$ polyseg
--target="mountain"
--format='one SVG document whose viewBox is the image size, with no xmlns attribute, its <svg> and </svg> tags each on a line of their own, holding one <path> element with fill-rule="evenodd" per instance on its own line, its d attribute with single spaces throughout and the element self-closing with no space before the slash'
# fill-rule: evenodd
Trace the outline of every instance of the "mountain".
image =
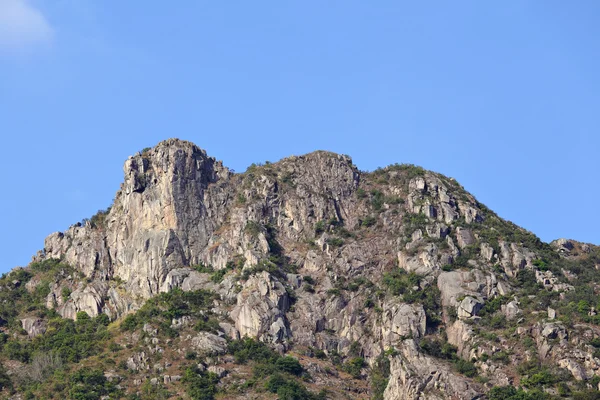
<svg viewBox="0 0 600 400">
<path fill-rule="evenodd" d="M 170 138 L 129 158 L 124 164 L 124 180 L 110 208 L 46 238 L 44 245 L 27 267 L 15 269 L 0 279 L 0 386 L 3 399 L 218 399 L 243 398 L 266 399 L 472 399 L 486 397 L 492 399 L 600 398 L 600 317 L 597 313 L 600 276 L 600 247 L 563 239 L 546 244 L 533 234 L 497 216 L 451 178 L 412 165 L 396 164 L 371 172 L 359 171 L 348 156 L 321 151 L 249 167 L 245 173 L 235 173 L 192 143 Z"/>
</svg>

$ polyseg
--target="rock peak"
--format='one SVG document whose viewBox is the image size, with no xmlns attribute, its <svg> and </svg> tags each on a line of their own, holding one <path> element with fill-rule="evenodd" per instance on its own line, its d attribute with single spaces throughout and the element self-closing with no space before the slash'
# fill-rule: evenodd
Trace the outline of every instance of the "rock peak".
<svg viewBox="0 0 600 400">
<path fill-rule="evenodd" d="M 124 167 L 124 180 L 110 210 L 101 212 L 86 222 L 49 236 L 35 263 L 0 280 L 0 327 L 10 341 L 17 341 L 24 328 L 30 338 L 44 334 L 56 338 L 52 313 L 38 312 L 40 303 L 67 318 L 96 317 L 95 322 L 113 320 L 139 309 L 150 297 L 169 292 L 152 300 L 151 308 L 129 318 L 111 333 L 111 342 L 133 344 L 118 351 L 130 370 L 119 384 L 133 392 L 148 375 L 150 355 L 159 353 L 171 365 L 185 365 L 181 358 L 188 348 L 199 356 L 205 350 L 213 355 L 227 350 L 226 335 L 235 340 L 247 335 L 283 351 L 292 350 L 321 359 L 309 373 L 329 388 L 345 387 L 331 373 L 323 380 L 318 376 L 328 361 L 317 353 L 335 355 L 344 370 L 358 378 L 382 360 L 389 360 L 389 381 L 377 397 L 388 400 L 439 397 L 463 399 L 482 397 L 489 389 L 471 378 L 478 373 L 485 374 L 488 387 L 514 385 L 515 366 L 534 359 L 550 371 L 568 370 L 577 381 L 600 375 L 596 338 L 600 335 L 596 290 L 600 277 L 600 248 L 563 238 L 547 245 L 532 234 L 500 218 L 449 177 L 409 164 L 396 164 L 370 172 L 360 172 L 349 157 L 323 150 L 286 158 L 274 163 L 252 164 L 245 173 L 234 174 L 191 142 L 170 138 L 127 158 Z M 212 368 L 227 358 L 213 357 L 208 372 Z M 532 382 L 529 368 L 519 382 Z M 25 348 L 53 340 L 30 341 Z M 163 382 L 173 384 L 175 375 L 168 374 Z M 183 351 L 163 351 L 164 346 Z M 363 392 L 350 390 L 350 397 Z M 439 349 L 450 349 L 445 356 Z"/>
<path fill-rule="evenodd" d="M 176 138 L 170 138 L 165 140 L 161 141 L 154 146 L 145 148 L 139 152 L 138 152 L 133 155 L 129 156 L 129 159 L 143 155 L 147 157 L 156 154 L 163 154 L 168 149 L 179 149 L 191 153 L 197 153 L 207 157 L 207 152 L 192 142 Z"/>
</svg>

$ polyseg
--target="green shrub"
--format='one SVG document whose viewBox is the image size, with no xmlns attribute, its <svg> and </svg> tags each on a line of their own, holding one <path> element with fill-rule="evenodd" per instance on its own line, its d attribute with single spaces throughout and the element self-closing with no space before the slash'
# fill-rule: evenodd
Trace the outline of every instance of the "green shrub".
<svg viewBox="0 0 600 400">
<path fill-rule="evenodd" d="M 371 386 L 373 395 L 372 396 L 372 400 L 383 400 L 383 394 L 387 386 L 389 381 L 390 371 L 390 362 L 386 353 L 382 353 L 376 360 L 370 374 Z"/>
<path fill-rule="evenodd" d="M 276 373 L 269 378 L 265 384 L 265 389 L 272 393 L 276 393 L 279 400 L 314 400 L 321 399 L 321 396 L 316 396 L 309 392 L 304 386 L 292 379 L 290 379 L 281 374 Z"/>
<path fill-rule="evenodd" d="M 197 367 L 189 367 L 185 369 L 181 382 L 185 385 L 187 395 L 193 400 L 212 400 L 217 392 L 217 386 L 219 379 L 217 375 L 213 373 L 208 373 L 198 370 Z"/>
<path fill-rule="evenodd" d="M 477 368 L 472 362 L 461 359 L 456 360 L 456 367 L 458 372 L 468 377 L 475 377 L 477 374 Z"/>
<path fill-rule="evenodd" d="M 355 357 L 344 363 L 342 369 L 349 374 L 355 379 L 359 379 L 361 376 L 361 371 L 365 364 L 365 360 L 361 357 Z"/>
<path fill-rule="evenodd" d="M 572 396 L 574 400 L 600 400 L 600 393 L 598 390 L 594 389 L 586 389 L 588 390 L 573 393 Z"/>
<path fill-rule="evenodd" d="M 297 359 L 292 357 L 286 356 L 287 357 L 282 357 L 278 359 L 275 363 L 275 369 L 278 371 L 298 376 L 302 374 L 303 368 Z"/>
<path fill-rule="evenodd" d="M 413 213 L 408 213 L 403 216 L 402 220 L 405 226 L 405 230 L 411 232 L 417 229 L 424 229 L 428 223 L 428 219 L 426 215 L 422 213 L 415 214 Z"/>
<path fill-rule="evenodd" d="M 340 238 L 332 237 L 331 237 L 326 240 L 327 244 L 335 248 L 337 247 L 341 247 L 344 243 L 344 240 Z"/>
<path fill-rule="evenodd" d="M 381 191 L 377 190 L 371 190 L 370 195 L 371 193 L 371 205 L 375 211 L 381 211 L 382 208 L 384 203 L 384 195 Z"/>
<path fill-rule="evenodd" d="M 244 229 L 244 232 L 253 238 L 257 238 L 259 234 L 263 231 L 263 227 L 258 223 L 255 221 L 248 221 Z"/>
<path fill-rule="evenodd" d="M 70 389 L 69 392 L 70 399 L 77 400 L 98 400 L 104 397 L 118 392 L 115 384 L 108 381 L 104 375 L 103 371 L 99 369 L 92 369 L 88 367 L 85 367 L 78 370 L 70 377 L 69 382 Z"/>
<path fill-rule="evenodd" d="M 1 362 L 0 364 L 0 391 L 4 390 L 5 389 L 11 390 L 13 386 L 10 378 L 6 371 L 5 367 Z"/>
<path fill-rule="evenodd" d="M 221 329 L 218 319 L 214 317 L 204 315 L 206 316 L 200 316 L 198 321 L 193 328 L 198 331 L 202 331 L 209 332 L 217 334 Z"/>
<path fill-rule="evenodd" d="M 139 325 L 139 321 L 137 319 L 135 314 L 128 314 L 122 321 L 120 325 L 120 329 L 123 331 L 131 331 L 135 330 L 138 326 Z"/>
<path fill-rule="evenodd" d="M 552 397 L 546 393 L 539 391 L 533 391 L 527 392 L 520 388 L 517 388 L 513 386 L 494 386 L 488 393 L 488 400 L 540 400 L 549 399 Z"/>
<path fill-rule="evenodd" d="M 376 224 L 378 219 L 372 216 L 366 216 L 361 222 L 360 220 L 360 225 L 364 227 L 370 227 Z"/>
<path fill-rule="evenodd" d="M 228 344 L 228 352 L 234 356 L 236 363 L 243 364 L 249 361 L 253 361 L 263 363 L 274 363 L 280 356 L 265 344 L 250 338 L 244 338 L 244 339 L 232 341 Z"/>
<path fill-rule="evenodd" d="M 199 264 L 191 266 L 193 269 L 200 273 L 212 273 L 214 272 L 214 268 L 210 265 L 206 265 L 202 263 Z"/>
<path fill-rule="evenodd" d="M 177 333 L 170 328 L 172 319 L 179 318 L 183 316 L 191 316 L 201 319 L 210 318 L 213 301 L 219 296 L 213 292 L 201 290 L 185 292 L 178 288 L 166 293 L 163 293 L 147 301 L 142 308 L 134 314 L 130 314 L 123 319 L 120 326 L 121 331 L 132 331 L 141 327 L 146 323 L 152 322 L 158 324 L 162 331 L 171 337 Z"/>
<path fill-rule="evenodd" d="M 457 357 L 457 348 L 446 341 L 440 342 L 441 341 L 425 338 L 419 343 L 421 348 L 425 353 L 437 358 L 445 359 L 450 360 L 455 360 Z"/>
<path fill-rule="evenodd" d="M 108 209 L 103 210 L 99 210 L 96 214 L 91 217 L 89 221 L 92 227 L 93 228 L 97 229 L 98 228 L 105 228 L 106 224 L 106 220 L 109 213 L 111 209 L 111 207 L 106 208 Z"/>
<path fill-rule="evenodd" d="M 396 296 L 400 296 L 406 293 L 411 290 L 413 286 L 418 286 L 420 282 L 421 277 L 413 273 L 407 273 L 402 269 L 397 269 L 393 271 L 384 274 L 383 279 L 384 284 L 392 294 Z"/>
<path fill-rule="evenodd" d="M 528 388 L 532 388 L 549 384 L 555 383 L 555 379 L 553 375 L 546 370 L 541 371 L 521 379 L 521 383 L 524 387 Z"/>
<path fill-rule="evenodd" d="M 323 220 L 319 221 L 315 224 L 315 234 L 318 235 L 324 232 L 325 230 L 325 221 L 321 221 Z"/>
<path fill-rule="evenodd" d="M 509 354 L 505 351 L 498 351 L 500 352 L 493 353 L 491 357 L 492 360 L 500 362 L 504 364 L 508 364 L 510 363 L 510 359 Z"/>
<path fill-rule="evenodd" d="M 71 294 L 71 289 L 67 287 L 63 287 L 61 291 L 61 296 L 63 300 L 63 302 L 65 302 L 67 301 Z"/>
</svg>

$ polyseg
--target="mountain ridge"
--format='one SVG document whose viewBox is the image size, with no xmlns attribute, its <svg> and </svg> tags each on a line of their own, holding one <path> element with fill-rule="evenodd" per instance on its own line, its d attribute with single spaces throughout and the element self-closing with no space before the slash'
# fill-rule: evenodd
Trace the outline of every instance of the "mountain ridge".
<svg viewBox="0 0 600 400">
<path fill-rule="evenodd" d="M 521 386 L 512 396 L 556 396 L 597 391 L 600 369 L 593 339 L 599 336 L 596 298 L 600 252 L 598 246 L 561 239 L 545 244 L 535 235 L 496 215 L 453 179 L 412 165 L 396 164 L 370 172 L 359 171 L 349 156 L 320 151 L 250 167 L 243 173 L 235 173 L 191 142 L 169 139 L 129 157 L 123 168 L 125 177 L 110 208 L 62 232 L 52 233 L 28 267 L 11 272 L 2 279 L 0 318 L 5 342 L 2 356 L 9 368 L 6 376 L 17 396 L 58 383 L 53 375 L 31 378 L 33 365 L 41 351 L 52 353 L 60 363 L 91 360 L 102 366 L 106 396 L 143 396 L 143 382 L 173 395 L 197 398 L 257 396 L 261 398 L 311 398 L 317 389 L 326 389 L 318 396 L 395 399 L 432 398 L 473 398 L 498 392 L 508 396 L 511 386 Z M 100 343 L 110 339 L 123 363 L 118 369 L 100 361 L 103 351 L 73 353 L 48 343 L 68 323 L 90 324 L 110 337 L 90 341 Z M 291 370 L 246 373 L 237 353 L 256 351 L 259 342 L 278 352 L 293 354 L 304 363 L 291 369 L 306 372 L 310 390 L 304 390 Z M 248 375 L 282 381 L 270 389 L 256 381 L 242 390 L 238 385 Z M 56 393 L 59 398 L 86 383 L 67 379 Z M 186 380 L 171 369 L 198 356 L 199 364 L 185 368 Z M 149 368 L 158 357 L 169 359 L 169 367 Z M 266 357 L 274 363 L 297 363 L 273 354 Z M 200 386 L 210 392 L 206 397 L 193 394 Z M 197 355 L 189 360 L 181 354 L 192 349 Z M 516 374 L 509 365 L 526 366 Z M 108 377 L 115 377 L 119 388 L 111 386 Z M 265 359 L 248 358 L 259 366 Z M 340 383 L 349 373 L 350 384 Z M 53 374 L 65 367 L 52 366 Z"/>
</svg>

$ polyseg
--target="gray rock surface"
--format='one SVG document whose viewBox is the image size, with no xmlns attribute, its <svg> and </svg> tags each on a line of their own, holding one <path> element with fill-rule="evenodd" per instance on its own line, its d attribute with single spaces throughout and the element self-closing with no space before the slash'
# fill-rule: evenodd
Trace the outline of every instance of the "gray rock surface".
<svg viewBox="0 0 600 400">
<path fill-rule="evenodd" d="M 199 352 L 199 353 L 207 355 L 217 354 L 221 354 L 225 352 L 227 348 L 227 342 L 224 338 L 214 334 L 206 332 L 201 332 L 191 339 L 191 347 Z"/>
<path fill-rule="evenodd" d="M 451 398 L 456 399 L 475 399 L 482 390 L 477 384 L 455 373 L 451 368 L 438 362 L 434 359 L 426 356 L 419 352 L 414 340 L 406 340 L 402 345 L 400 355 L 390 358 L 390 378 L 384 393 L 384 400 L 402 400 Z"/>
<path fill-rule="evenodd" d="M 35 317 L 29 317 L 21 320 L 22 326 L 27 333 L 30 338 L 46 333 L 47 325 L 45 321 L 39 318 Z"/>
<path fill-rule="evenodd" d="M 477 398 L 487 389 L 457 373 L 448 362 L 425 355 L 417 343 L 441 334 L 428 325 L 441 311 L 433 305 L 427 311 L 420 303 L 420 295 L 434 296 L 444 310 L 441 325 L 459 357 L 475 363 L 493 386 L 513 384 L 510 368 L 494 359 L 507 351 L 507 338 L 490 332 L 483 341 L 479 313 L 486 303 L 500 296 L 520 296 L 514 278 L 523 270 L 534 270 L 537 281 L 563 296 L 577 277 L 566 270 L 560 278 L 535 266 L 541 254 L 523 244 L 528 241 L 510 242 L 499 233 L 510 228 L 450 178 L 430 172 L 391 167 L 370 176 L 360 172 L 349 157 L 320 151 L 262 166 L 251 166 L 245 174 L 235 174 L 190 142 L 171 139 L 129 158 L 124 165 L 124 180 L 109 211 L 47 238 L 35 260 L 60 259 L 76 268 L 77 274 L 52 280 L 46 306 L 73 320 L 81 310 L 93 317 L 105 312 L 113 320 L 140 308 L 150 297 L 177 289 L 185 291 L 206 290 L 216 293 L 209 311 L 220 323 L 210 332 L 188 333 L 192 318 L 182 317 L 167 321 L 191 350 L 213 357 L 209 368 L 222 375 L 216 363 L 225 358 L 226 338 L 254 337 L 281 352 L 298 347 L 341 357 L 353 357 L 358 350 L 370 367 L 385 350 L 397 349 L 399 354 L 391 356 L 391 376 L 385 392 L 385 399 Z M 510 354 L 510 363 L 538 357 L 561 365 L 577 379 L 587 380 L 600 370 L 586 341 L 575 342 L 562 324 L 550 322 L 521 323 L 524 311 L 515 297 L 496 312 L 516 324 L 515 336 L 534 342 L 528 354 Z M 150 324 L 143 328 L 142 338 L 129 338 L 144 347 L 126 359 L 129 370 L 161 373 L 154 383 L 172 384 L 179 379 L 156 359 L 170 350 L 168 341 L 157 336 L 156 327 Z M 399 269 L 418 276 L 403 293 L 392 293 L 383 278 Z M 559 240 L 552 244 L 561 257 L 568 258 L 587 250 L 576 242 Z M 31 337 L 45 330 L 44 322 L 33 318 L 21 323 Z M 33 278 L 25 288 L 32 293 L 42 281 Z M 312 370 L 324 372 L 323 365 L 313 364 Z M 548 318 L 556 318 L 549 308 Z M 63 296 L 63 287 L 71 292 Z"/>
</svg>

